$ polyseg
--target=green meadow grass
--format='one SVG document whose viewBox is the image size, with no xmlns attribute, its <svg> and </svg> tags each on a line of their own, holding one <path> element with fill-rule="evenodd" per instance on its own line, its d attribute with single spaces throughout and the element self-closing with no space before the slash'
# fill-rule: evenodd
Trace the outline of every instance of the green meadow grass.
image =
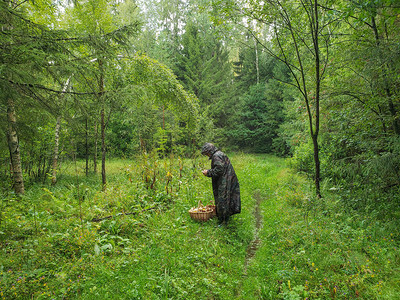
<svg viewBox="0 0 400 300">
<path fill-rule="evenodd" d="M 0 299 L 356 299 L 399 299 L 399 225 L 397 220 L 378 219 L 375 215 L 366 215 L 343 209 L 338 195 L 324 190 L 324 199 L 314 199 L 310 182 L 286 167 L 285 160 L 268 155 L 250 155 L 237 153 L 230 155 L 241 185 L 242 213 L 232 217 L 228 225 L 219 227 L 215 219 L 202 223 L 193 221 L 187 211 L 200 202 L 207 204 L 212 200 L 211 179 L 202 176 L 199 166 L 208 167 L 210 162 L 205 158 L 185 161 L 173 156 L 162 160 L 149 157 L 139 160 L 114 160 L 107 162 L 107 189 L 101 192 L 99 175 L 84 176 L 83 163 L 64 164 L 56 186 L 34 185 L 28 188 L 25 196 L 18 200 L 11 195 L 4 195 L 1 206 L 0 245 Z"/>
</svg>

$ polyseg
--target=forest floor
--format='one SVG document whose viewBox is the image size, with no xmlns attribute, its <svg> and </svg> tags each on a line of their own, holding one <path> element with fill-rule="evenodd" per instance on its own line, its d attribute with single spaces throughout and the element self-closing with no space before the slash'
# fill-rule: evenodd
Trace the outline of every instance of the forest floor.
<svg viewBox="0 0 400 300">
<path fill-rule="evenodd" d="M 371 212 L 367 214 L 346 209 L 336 191 L 323 186 L 324 199 L 313 198 L 312 183 L 304 177 L 291 171 L 284 159 L 263 155 L 232 154 L 231 159 L 241 184 L 242 212 L 232 217 L 227 226 L 218 226 L 216 218 L 202 224 L 192 220 L 187 211 L 200 202 L 207 204 L 212 201 L 211 180 L 201 175 L 201 168 L 209 164 L 208 159 L 182 160 L 174 156 L 163 160 L 146 157 L 136 161 L 114 160 L 107 162 L 108 185 L 106 191 L 101 191 L 99 175 L 84 176 L 83 163 L 62 165 L 57 185 L 31 183 L 25 195 L 19 200 L 11 194 L 4 194 L 0 214 L 0 299 L 400 299 L 399 220 Z"/>
</svg>

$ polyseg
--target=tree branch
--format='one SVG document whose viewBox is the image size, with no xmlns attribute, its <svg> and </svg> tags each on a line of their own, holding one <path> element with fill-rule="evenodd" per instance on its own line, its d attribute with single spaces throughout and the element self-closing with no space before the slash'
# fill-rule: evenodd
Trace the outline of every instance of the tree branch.
<svg viewBox="0 0 400 300">
<path fill-rule="evenodd" d="M 15 82 L 11 80 L 5 80 L 12 84 L 19 87 L 31 88 L 35 88 L 51 92 L 59 94 L 64 94 L 83 95 L 95 95 L 98 93 L 92 92 L 78 92 L 62 90 L 57 90 L 43 86 L 43 85 L 36 84 L 22 83 Z M 0 79 L 4 80 L 6 79 L 2 78 Z"/>
</svg>

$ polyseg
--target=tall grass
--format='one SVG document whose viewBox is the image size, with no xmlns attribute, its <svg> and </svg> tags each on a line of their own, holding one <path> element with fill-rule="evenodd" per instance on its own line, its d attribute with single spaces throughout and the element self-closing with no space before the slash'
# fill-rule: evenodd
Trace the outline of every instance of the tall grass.
<svg viewBox="0 0 400 300">
<path fill-rule="evenodd" d="M 259 249 L 251 269 L 253 274 L 247 292 L 248 298 L 261 299 L 400 299 L 399 272 L 400 261 L 399 252 L 399 221 L 391 219 L 378 220 L 377 216 L 361 214 L 358 210 L 350 211 L 341 206 L 340 196 L 325 188 L 323 199 L 315 199 L 310 183 L 301 177 L 283 169 L 270 179 L 274 193 L 266 196 L 267 201 L 262 202 L 264 213 L 264 224 L 261 235 L 262 245 Z"/>
<path fill-rule="evenodd" d="M 3 197 L 1 211 L 0 244 L 0 298 L 7 299 L 300 299 L 396 299 L 399 289 L 398 220 L 381 220 L 378 224 L 375 217 L 345 211 L 337 205 L 339 196 L 333 192 L 321 200 L 314 199 L 310 190 L 310 183 L 287 168 L 283 159 L 264 155 L 231 154 L 231 158 L 241 185 L 242 213 L 232 217 L 227 226 L 219 227 L 215 219 L 202 224 L 191 220 L 187 211 L 200 201 L 205 204 L 212 200 L 211 180 L 201 175 L 199 166 L 208 167 L 209 162 L 205 157 L 187 161 L 173 156 L 161 159 L 151 156 L 136 160 L 115 160 L 107 163 L 108 183 L 106 190 L 102 193 L 99 175 L 84 176 L 84 164 L 78 161 L 78 175 L 72 165 L 65 165 L 57 185 L 53 187 L 48 184 L 31 186 L 23 198 L 18 200 L 9 195 Z M 256 208 L 261 212 L 262 220 L 256 220 Z M 256 247 L 250 251 L 253 242 Z"/>
</svg>

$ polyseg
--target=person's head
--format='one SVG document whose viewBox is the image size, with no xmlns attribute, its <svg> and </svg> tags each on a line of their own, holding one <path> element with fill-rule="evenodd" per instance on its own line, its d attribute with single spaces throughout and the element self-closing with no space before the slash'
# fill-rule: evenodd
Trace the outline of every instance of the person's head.
<svg viewBox="0 0 400 300">
<path fill-rule="evenodd" d="M 210 157 L 217 151 L 217 148 L 211 143 L 205 143 L 202 148 L 201 150 L 201 154 Z"/>
</svg>

